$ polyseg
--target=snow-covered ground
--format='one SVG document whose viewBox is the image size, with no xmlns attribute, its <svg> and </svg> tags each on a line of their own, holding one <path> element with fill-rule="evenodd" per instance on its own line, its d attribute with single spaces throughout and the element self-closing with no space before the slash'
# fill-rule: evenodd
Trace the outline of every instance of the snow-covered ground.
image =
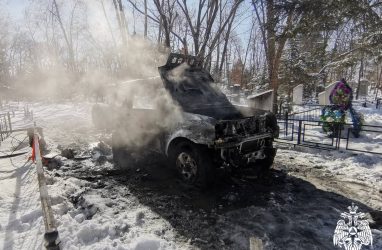
<svg viewBox="0 0 382 250">
<path fill-rule="evenodd" d="M 368 154 L 336 151 L 321 151 L 310 149 L 293 150 L 289 148 L 280 148 L 275 160 L 274 169 L 270 175 L 262 178 L 229 178 L 223 174 L 217 176 L 221 179 L 211 190 L 201 193 L 182 186 L 174 177 L 174 173 L 156 161 L 148 162 L 136 171 L 123 172 L 115 169 L 111 161 L 110 152 L 99 141 L 107 141 L 108 135 L 94 129 L 90 120 L 91 103 L 29 103 L 29 109 L 33 110 L 36 123 L 44 128 L 44 136 L 53 155 L 58 154 L 62 148 L 73 147 L 82 158 L 70 159 L 57 155 L 46 170 L 47 181 L 63 249 L 249 249 L 249 238 L 254 237 L 262 239 L 266 249 L 333 249 L 332 236 L 341 212 L 347 211 L 347 207 L 353 202 L 367 215 L 372 229 L 374 249 L 382 249 L 382 156 Z M 25 154 L 10 158 L 0 158 L 0 249 L 42 249 L 44 226 L 39 198 L 37 178 L 34 164 L 26 161 L 29 155 Z M 12 152 L 14 146 L 24 139 L 26 134 L 17 132 L 0 145 L 2 154 Z M 368 122 L 381 123 L 381 112 L 370 107 L 362 110 Z M 32 121 L 23 118 L 23 104 L 15 113 L 14 127 L 27 127 Z M 24 152 L 30 150 L 24 141 L 22 145 L 16 152 Z"/>
<path fill-rule="evenodd" d="M 140 203 L 133 195 L 129 195 L 128 189 L 124 184 L 114 190 L 118 196 L 111 194 L 98 194 L 94 192 L 88 192 L 96 183 L 68 176 L 60 178 L 61 173 L 80 167 L 89 171 L 98 171 L 98 176 L 113 168 L 110 162 L 103 163 L 101 167 L 93 158 L 83 161 L 74 161 L 58 156 L 54 158 L 63 165 L 57 170 L 47 172 L 50 194 L 61 240 L 63 249 L 176 249 L 183 245 L 177 245 L 173 244 L 174 234 L 169 223 Z M 5 249 L 41 249 L 43 245 L 43 238 L 44 228 L 39 198 L 37 177 L 34 164 L 26 161 L 30 154 L 25 154 L 17 157 L 0 159 L 0 185 L 1 189 L 0 198 L 0 248 Z M 29 103 L 28 108 L 33 111 L 35 123 L 43 128 L 44 135 L 53 156 L 61 151 L 57 147 L 64 148 L 73 144 L 82 149 L 93 148 L 90 144 L 96 142 L 102 137 L 102 133 L 95 131 L 92 126 L 90 116 L 91 105 L 84 103 L 79 104 L 67 103 L 54 104 L 50 103 Z M 25 152 L 30 151 L 27 144 L 26 132 L 20 132 L 14 134 L 2 143 L 0 156 L 12 153 Z M 33 123 L 30 118 L 24 118 L 24 108 L 26 104 L 11 103 L 16 116 L 12 117 L 13 129 L 32 127 Z M 18 145 L 24 139 L 23 148 L 14 152 L 13 147 Z M 121 197 L 122 193 L 127 197 Z"/>
</svg>

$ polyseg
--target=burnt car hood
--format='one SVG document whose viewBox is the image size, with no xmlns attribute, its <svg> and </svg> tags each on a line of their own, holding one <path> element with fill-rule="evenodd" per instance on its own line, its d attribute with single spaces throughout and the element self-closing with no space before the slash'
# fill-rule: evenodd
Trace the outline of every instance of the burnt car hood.
<svg viewBox="0 0 382 250">
<path fill-rule="evenodd" d="M 233 105 L 215 84 L 213 79 L 209 72 L 197 65 L 191 65 L 185 60 L 190 58 L 188 57 L 181 57 L 181 55 L 175 55 L 180 57 L 180 59 L 176 57 L 177 60 L 184 60 L 182 64 L 171 63 L 174 58 L 169 57 L 169 61 L 163 66 L 158 68 L 165 88 L 182 109 L 186 112 L 208 116 L 219 120 L 238 119 L 266 113 L 266 111 L 253 109 L 253 108 L 237 106 Z"/>
<path fill-rule="evenodd" d="M 217 120 L 229 120 L 240 119 L 248 117 L 262 115 L 267 113 L 267 111 L 255 109 L 249 107 L 241 106 L 237 106 L 230 104 L 232 105 L 220 106 L 202 106 L 192 107 L 186 106 L 188 107 L 182 107 L 185 112 L 211 117 Z"/>
</svg>

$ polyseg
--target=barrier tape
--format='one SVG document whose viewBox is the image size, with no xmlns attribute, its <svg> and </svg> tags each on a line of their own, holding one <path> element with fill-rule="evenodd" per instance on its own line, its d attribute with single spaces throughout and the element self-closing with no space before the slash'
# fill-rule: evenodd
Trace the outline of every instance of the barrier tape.
<svg viewBox="0 0 382 250">
<path fill-rule="evenodd" d="M 45 227 L 45 232 L 44 236 L 46 249 L 51 250 L 58 250 L 60 249 L 59 245 L 60 241 L 53 214 L 51 207 L 51 202 L 46 184 L 46 180 L 44 174 L 41 154 L 40 149 L 40 140 L 38 132 L 36 128 L 34 128 L 34 132 L 32 146 L 32 153 L 31 160 L 35 163 L 38 179 L 40 195 L 41 204 L 42 206 L 43 216 Z"/>
</svg>

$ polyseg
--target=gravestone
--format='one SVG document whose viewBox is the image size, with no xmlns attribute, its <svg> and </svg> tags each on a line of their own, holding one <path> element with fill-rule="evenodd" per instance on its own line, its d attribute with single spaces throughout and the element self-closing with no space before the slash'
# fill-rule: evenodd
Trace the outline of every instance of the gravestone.
<svg viewBox="0 0 382 250">
<path fill-rule="evenodd" d="M 303 94 L 303 85 L 301 84 L 299 85 L 294 88 L 293 89 L 293 95 L 292 99 L 294 104 L 302 104 Z"/>
<path fill-rule="evenodd" d="M 326 105 L 325 102 L 326 102 L 326 98 L 325 91 L 321 92 L 318 94 L 319 105 Z"/>
<path fill-rule="evenodd" d="M 236 102 L 240 102 L 240 92 L 241 88 L 240 84 L 234 84 L 233 86 L 232 93 L 233 101 Z"/>
<path fill-rule="evenodd" d="M 360 84 L 359 89 L 358 95 L 364 97 L 366 97 L 368 93 L 369 82 L 366 80 L 361 80 Z"/>
<path fill-rule="evenodd" d="M 257 109 L 270 111 L 272 110 L 273 102 L 273 90 L 270 90 L 266 91 L 248 96 L 247 99 L 250 106 Z"/>
<path fill-rule="evenodd" d="M 333 83 L 327 86 L 326 86 L 324 91 L 318 94 L 319 102 L 320 105 L 328 105 L 330 104 L 330 100 L 329 97 L 336 84 L 337 83 Z"/>
</svg>

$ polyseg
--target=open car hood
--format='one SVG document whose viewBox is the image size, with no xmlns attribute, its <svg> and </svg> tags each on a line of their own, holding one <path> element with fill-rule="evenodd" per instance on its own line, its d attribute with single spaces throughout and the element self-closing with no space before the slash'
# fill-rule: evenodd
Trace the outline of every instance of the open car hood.
<svg viewBox="0 0 382 250">
<path fill-rule="evenodd" d="M 234 106 L 220 90 L 216 87 L 213 79 L 209 72 L 202 68 L 198 63 L 195 57 L 178 54 L 170 54 L 166 64 L 158 68 L 163 82 L 164 86 L 175 101 L 179 104 L 182 109 L 186 112 L 204 115 L 212 117 L 216 119 L 238 119 L 254 115 L 257 113 L 266 113 L 263 111 L 256 111 L 250 108 L 240 107 Z"/>
</svg>

